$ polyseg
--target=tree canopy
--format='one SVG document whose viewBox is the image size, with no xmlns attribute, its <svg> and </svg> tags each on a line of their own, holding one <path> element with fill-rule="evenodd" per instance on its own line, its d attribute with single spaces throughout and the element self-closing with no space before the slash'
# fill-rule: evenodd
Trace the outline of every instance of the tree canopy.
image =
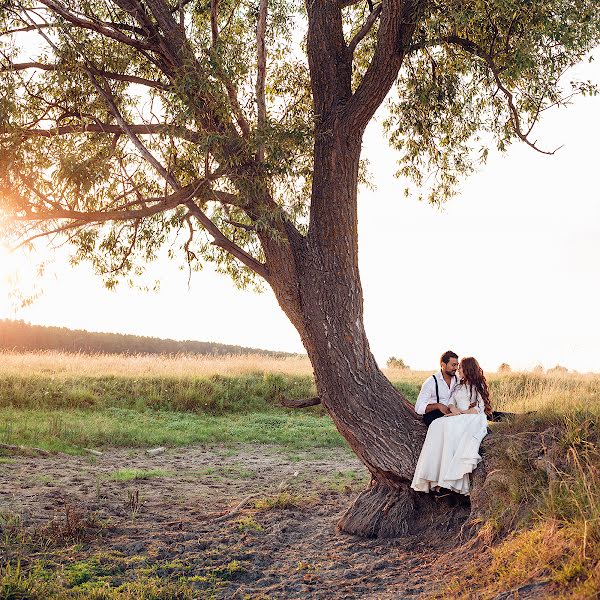
<svg viewBox="0 0 600 600">
<path fill-rule="evenodd" d="M 265 239 L 284 241 L 292 226 L 300 236 L 324 225 L 310 212 L 316 139 L 327 134 L 331 101 L 359 136 L 392 85 L 385 125 L 390 145 L 398 151 L 400 174 L 411 179 L 421 196 L 440 203 L 453 194 L 460 179 L 484 161 L 491 146 L 503 150 L 517 138 L 542 151 L 554 151 L 531 139 L 533 125 L 547 108 L 566 104 L 574 93 L 595 93 L 593 82 L 566 82 L 565 72 L 588 55 L 600 39 L 600 13 L 596 0 L 522 0 L 382 1 L 330 0 L 306 5 L 293 0 L 9 0 L 0 7 L 0 203 L 6 235 L 15 243 L 28 243 L 43 235 L 73 244 L 75 262 L 89 258 L 110 287 L 120 274 L 141 274 L 145 265 L 167 241 L 169 255 L 181 254 L 194 269 L 209 260 L 243 286 L 270 272 L 264 249 Z"/>
</svg>

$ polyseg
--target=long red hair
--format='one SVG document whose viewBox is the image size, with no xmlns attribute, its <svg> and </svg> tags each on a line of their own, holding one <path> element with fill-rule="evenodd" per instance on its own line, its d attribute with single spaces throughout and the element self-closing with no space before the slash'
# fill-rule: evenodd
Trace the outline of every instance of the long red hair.
<svg viewBox="0 0 600 600">
<path fill-rule="evenodd" d="M 466 357 L 461 360 L 461 364 L 463 375 L 462 381 L 470 386 L 470 390 L 471 400 L 475 391 L 479 393 L 483 399 L 484 403 L 484 411 L 487 416 L 491 416 L 492 410 L 487 382 L 483 372 L 477 360 L 473 357 Z"/>
</svg>

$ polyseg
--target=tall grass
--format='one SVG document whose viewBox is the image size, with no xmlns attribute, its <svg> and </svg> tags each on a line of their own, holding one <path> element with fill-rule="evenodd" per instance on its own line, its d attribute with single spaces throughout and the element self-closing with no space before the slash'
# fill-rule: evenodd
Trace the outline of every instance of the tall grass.
<svg viewBox="0 0 600 600">
<path fill-rule="evenodd" d="M 33 374 L 25 373 L 0 376 L 0 406 L 36 409 L 70 409 L 74 408 L 103 409 L 111 407 L 141 410 L 147 409 L 181 411 L 215 414 L 255 412 L 272 408 L 277 405 L 282 397 L 294 399 L 313 396 L 315 392 L 312 378 L 305 376 L 284 375 L 276 373 L 253 374 L 229 376 L 220 375 L 202 376 L 157 376 L 134 377 L 107 375 L 102 376 Z"/>
<path fill-rule="evenodd" d="M 216 375 L 235 376 L 252 374 L 275 373 L 294 376 L 312 376 L 313 372 L 308 357 L 301 355 L 281 358 L 257 354 L 216 356 L 183 354 L 172 355 L 114 354 L 98 354 L 70 353 L 55 351 L 25 352 L 0 351 L 0 377 L 13 375 L 48 376 L 107 377 L 107 376 L 137 378 L 146 377 L 154 378 L 167 377 L 204 377 Z"/>
<path fill-rule="evenodd" d="M 563 414 L 573 411 L 577 411 L 600 415 L 600 374 L 565 374 L 539 375 L 528 373 L 518 373 L 507 375 L 490 377 L 490 392 L 494 407 L 498 410 L 520 413 L 535 411 L 544 413 Z"/>
<path fill-rule="evenodd" d="M 494 598 L 512 589 L 511 597 L 521 597 L 519 589 L 537 585 L 540 590 L 535 597 L 550 598 L 592 599 L 600 596 L 600 416 L 571 410 L 563 414 L 546 414 L 544 418 L 526 417 L 509 424 L 498 424 L 496 442 L 486 453 L 487 468 L 490 474 L 484 485 L 484 501 L 479 500 L 479 533 L 475 541 L 483 542 L 484 548 L 479 548 L 481 563 L 470 565 L 448 584 L 442 595 L 448 599 Z"/>
</svg>

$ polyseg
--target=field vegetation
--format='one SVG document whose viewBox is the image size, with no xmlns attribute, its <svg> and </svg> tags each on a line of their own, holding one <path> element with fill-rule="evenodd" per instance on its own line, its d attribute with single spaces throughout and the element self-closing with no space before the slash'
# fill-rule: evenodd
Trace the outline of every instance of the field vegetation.
<svg viewBox="0 0 600 600">
<path fill-rule="evenodd" d="M 282 398 L 304 398 L 315 394 L 310 365 L 305 357 L 228 356 L 219 358 L 187 355 L 159 356 L 90 355 L 55 352 L 24 353 L 0 352 L 0 444 L 30 447 L 79 455 L 88 449 L 164 447 L 219 444 L 224 450 L 246 444 L 270 445 L 292 457 L 294 453 L 329 449 L 351 453 L 321 406 L 296 411 L 279 406 Z M 494 423 L 483 447 L 487 476 L 480 496 L 473 496 L 472 535 L 459 552 L 473 558 L 438 591 L 442 597 L 493 598 L 503 591 L 540 588 L 538 597 L 594 598 L 600 587 L 600 375 L 557 372 L 551 374 L 514 372 L 489 375 L 493 408 L 519 414 L 508 423 Z M 0 565 L 0 598 L 35 597 L 35 589 L 57 589 L 68 598 L 70 581 L 54 581 L 35 560 L 26 568 L 12 559 Z M 293 492 L 283 491 L 277 495 L 259 500 L 233 523 L 234 530 L 243 535 L 261 535 L 260 511 L 297 504 Z M 148 579 L 146 588 L 129 584 L 124 597 L 141 598 L 154 585 L 156 597 L 187 597 L 186 587 L 176 583 Z M 430 373 L 388 368 L 388 377 L 413 403 L 424 378 Z M 119 469 L 105 477 L 116 484 L 174 477 L 169 469 Z M 0 514 L 4 550 L 28 538 L 18 515 Z M 339 480 L 327 480 L 327 489 L 338 493 L 365 482 L 362 474 L 349 469 Z M 231 477 L 251 481 L 255 472 L 236 465 L 205 472 L 206 478 Z M 15 459 L 6 450 L 1 464 L 10 465 Z"/>
</svg>

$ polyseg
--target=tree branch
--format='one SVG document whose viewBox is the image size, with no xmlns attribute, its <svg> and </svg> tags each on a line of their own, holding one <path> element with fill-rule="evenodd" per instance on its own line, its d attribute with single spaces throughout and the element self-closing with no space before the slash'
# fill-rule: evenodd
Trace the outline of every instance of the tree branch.
<svg viewBox="0 0 600 600">
<path fill-rule="evenodd" d="M 81 17 L 77 16 L 58 3 L 53 0 L 40 0 L 40 3 L 62 17 L 71 24 L 81 28 L 90 30 L 101 34 L 116 41 L 130 46 L 140 50 L 151 51 L 157 50 L 152 44 L 131 38 L 123 34 L 119 31 L 111 28 L 108 23 L 93 20 L 88 17 Z"/>
<path fill-rule="evenodd" d="M 385 0 L 382 4 L 376 49 L 370 64 L 359 86 L 346 106 L 345 113 L 351 127 L 359 131 L 363 131 L 377 109 L 381 105 L 397 76 L 408 48 L 418 20 L 425 10 L 426 0 Z"/>
<path fill-rule="evenodd" d="M 246 266 L 266 280 L 270 279 L 267 267 L 249 254 L 224 235 L 221 231 L 211 220 L 194 202 L 190 200 L 186 204 L 191 213 L 195 216 L 200 223 L 213 238 L 213 244 L 225 250 L 242 262 Z"/>
<path fill-rule="evenodd" d="M 347 100 L 351 94 L 351 63 L 344 37 L 341 9 L 336 0 L 324 0 L 314 1 L 306 0 L 308 19 L 307 51 L 317 132 L 330 130 L 337 115 L 339 105 Z"/>
<path fill-rule="evenodd" d="M 219 38 L 218 19 L 218 6 L 219 0 L 211 0 L 211 31 L 212 47 L 214 48 L 217 44 Z"/>
<path fill-rule="evenodd" d="M 144 208 L 129 210 L 124 210 L 120 208 L 114 208 L 110 210 L 80 211 L 55 206 L 52 210 L 34 210 L 23 208 L 24 215 L 17 215 L 12 218 L 17 221 L 46 221 L 66 219 L 76 221 L 80 224 L 87 223 L 104 223 L 110 221 L 136 220 L 152 216 L 161 212 L 173 209 L 179 205 L 184 204 L 191 198 L 200 194 L 202 186 L 206 184 L 205 179 L 181 188 L 165 198 L 150 198 L 145 200 Z"/>
<path fill-rule="evenodd" d="M 164 82 L 158 82 L 136 76 L 110 72 L 96 69 L 89 69 L 96 75 L 112 80 L 129 82 L 153 88 L 164 90 L 168 89 L 168 84 Z M 36 69 L 48 71 L 58 71 L 56 72 L 67 71 L 72 72 L 77 70 L 77 68 L 68 68 L 64 65 L 49 65 L 38 62 L 28 62 L 26 63 L 16 63 L 6 66 L 0 67 L 0 72 L 10 72 L 31 69 Z"/>
<path fill-rule="evenodd" d="M 366 36 L 373 26 L 379 17 L 384 3 L 380 2 L 369 15 L 362 27 L 353 38 L 350 42 L 348 46 L 348 51 L 351 56 L 360 42 Z"/>
<path fill-rule="evenodd" d="M 50 138 L 75 133 L 101 133 L 123 135 L 128 134 L 121 125 L 117 125 L 104 123 L 87 123 L 79 125 L 67 125 L 49 129 L 34 128 L 28 129 L 5 127 L 0 127 L 0 135 L 5 134 L 18 134 L 26 138 L 35 137 L 39 137 Z M 193 142 L 199 142 L 203 140 L 200 134 L 180 127 L 172 126 L 165 124 L 128 124 L 128 130 L 132 133 L 138 135 L 155 135 L 168 134 Z"/>
<path fill-rule="evenodd" d="M 314 397 L 312 398 L 297 400 L 281 398 L 279 402 L 281 406 L 289 408 L 304 408 L 321 404 L 321 399 L 318 397 Z"/>
<path fill-rule="evenodd" d="M 528 134 L 531 132 L 533 125 L 529 127 L 528 131 L 524 133 L 522 128 L 520 115 L 514 103 L 513 93 L 504 85 L 500 77 L 501 69 L 495 62 L 493 56 L 482 49 L 482 48 L 472 41 L 453 34 L 440 39 L 444 42 L 459 46 L 468 53 L 478 57 L 484 60 L 493 75 L 496 84 L 498 88 L 505 96 L 511 117 L 511 122 L 517 137 L 533 149 L 542 154 L 551 155 L 555 154 L 559 148 L 552 151 L 546 151 L 537 147 L 536 142 L 529 141 Z M 538 109 L 538 117 L 540 111 Z"/>
<path fill-rule="evenodd" d="M 267 0 L 260 0 L 258 17 L 256 38 L 257 44 L 257 69 L 256 92 L 258 115 L 258 126 L 259 136 L 266 126 L 267 119 L 266 98 L 266 62 L 267 58 L 265 41 L 267 18 Z M 265 157 L 265 142 L 260 140 L 257 155 L 258 162 L 263 162 Z"/>
<path fill-rule="evenodd" d="M 256 231 L 256 227 L 255 226 L 246 224 L 231 220 L 232 219 L 227 219 L 224 221 L 235 227 L 246 230 L 247 231 Z"/>
</svg>

